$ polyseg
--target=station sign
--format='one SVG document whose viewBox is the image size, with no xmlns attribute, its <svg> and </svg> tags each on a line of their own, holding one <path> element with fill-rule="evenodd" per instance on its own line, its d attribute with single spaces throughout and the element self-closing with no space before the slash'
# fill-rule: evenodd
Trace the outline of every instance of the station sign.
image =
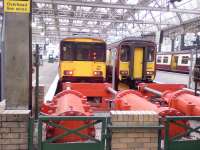
<svg viewBox="0 0 200 150">
<path fill-rule="evenodd" d="M 4 12 L 8 12 L 19 13 L 30 13 L 30 0 L 4 0 Z"/>
</svg>

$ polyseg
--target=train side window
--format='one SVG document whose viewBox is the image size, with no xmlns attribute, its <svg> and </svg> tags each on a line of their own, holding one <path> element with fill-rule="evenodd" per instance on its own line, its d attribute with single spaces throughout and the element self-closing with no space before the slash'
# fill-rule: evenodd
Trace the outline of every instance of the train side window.
<svg viewBox="0 0 200 150">
<path fill-rule="evenodd" d="M 163 60 L 164 61 L 162 62 L 167 64 L 168 62 L 168 57 L 166 56 L 164 56 Z"/>
<path fill-rule="evenodd" d="M 120 56 L 120 60 L 123 62 L 128 62 L 130 57 L 130 47 L 126 45 L 123 45 L 121 48 Z"/>
<path fill-rule="evenodd" d="M 162 57 L 160 56 L 158 56 L 157 59 L 157 63 L 161 63 L 161 61 Z"/>
<path fill-rule="evenodd" d="M 189 56 L 182 56 L 182 59 L 181 64 L 188 64 L 189 58 Z"/>
<path fill-rule="evenodd" d="M 151 62 L 154 61 L 154 48 L 153 47 L 149 47 L 145 50 L 147 51 L 147 56 L 146 54 L 147 59 L 146 57 L 147 62 Z"/>
<path fill-rule="evenodd" d="M 68 44 L 63 44 L 63 45 L 61 53 L 61 59 L 64 60 L 73 60 L 73 55 L 74 57 L 73 53 L 72 46 L 69 42 Z"/>
</svg>

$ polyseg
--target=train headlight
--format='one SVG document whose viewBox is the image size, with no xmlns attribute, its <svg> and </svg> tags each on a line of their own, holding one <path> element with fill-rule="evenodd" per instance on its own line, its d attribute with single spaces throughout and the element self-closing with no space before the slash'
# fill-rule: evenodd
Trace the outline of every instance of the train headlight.
<svg viewBox="0 0 200 150">
<path fill-rule="evenodd" d="M 152 75 L 154 73 L 150 71 L 147 71 L 146 74 L 148 75 Z"/>
<path fill-rule="evenodd" d="M 128 71 L 120 71 L 120 74 L 124 76 L 127 76 L 128 75 Z"/>
<path fill-rule="evenodd" d="M 70 76 L 68 75 L 73 75 L 73 71 L 71 70 L 66 70 L 64 71 L 64 75 Z"/>
<path fill-rule="evenodd" d="M 93 74 L 95 76 L 102 76 L 103 72 L 102 74 L 102 71 L 94 71 Z"/>
</svg>

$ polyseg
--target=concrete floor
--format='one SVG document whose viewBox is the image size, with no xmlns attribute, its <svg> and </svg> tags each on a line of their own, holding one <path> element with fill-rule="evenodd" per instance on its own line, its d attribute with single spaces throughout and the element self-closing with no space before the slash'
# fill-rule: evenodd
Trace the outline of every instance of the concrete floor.
<svg viewBox="0 0 200 150">
<path fill-rule="evenodd" d="M 171 83 L 182 84 L 186 84 L 188 87 L 189 83 L 189 74 L 185 74 L 170 72 L 161 71 L 157 71 L 156 73 L 156 77 L 154 81 L 156 82 L 163 83 Z M 191 84 L 191 88 L 192 88 L 194 87 L 193 83 L 194 85 L 193 81 Z"/>
<path fill-rule="evenodd" d="M 45 61 L 41 67 L 40 65 L 39 72 L 39 83 L 44 85 L 45 87 L 45 96 L 46 94 L 47 93 L 49 88 L 54 80 L 58 72 L 57 69 L 58 71 L 58 62 L 50 63 L 46 62 Z M 35 71 L 32 76 L 32 85 L 35 85 Z"/>
<path fill-rule="evenodd" d="M 155 82 L 170 83 L 179 83 L 188 84 L 189 76 L 188 74 L 184 74 L 169 72 L 161 71 L 157 71 L 156 74 Z"/>
</svg>

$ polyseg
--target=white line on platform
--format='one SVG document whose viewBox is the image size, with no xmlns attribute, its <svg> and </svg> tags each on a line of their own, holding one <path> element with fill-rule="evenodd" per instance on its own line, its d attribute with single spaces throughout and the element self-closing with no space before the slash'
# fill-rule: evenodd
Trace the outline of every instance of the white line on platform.
<svg viewBox="0 0 200 150">
<path fill-rule="evenodd" d="M 57 86 L 57 85 L 59 78 L 58 74 L 57 74 L 54 80 L 48 90 L 46 95 L 45 96 L 44 101 L 46 104 L 46 101 L 51 101 L 54 96 Z"/>
</svg>

